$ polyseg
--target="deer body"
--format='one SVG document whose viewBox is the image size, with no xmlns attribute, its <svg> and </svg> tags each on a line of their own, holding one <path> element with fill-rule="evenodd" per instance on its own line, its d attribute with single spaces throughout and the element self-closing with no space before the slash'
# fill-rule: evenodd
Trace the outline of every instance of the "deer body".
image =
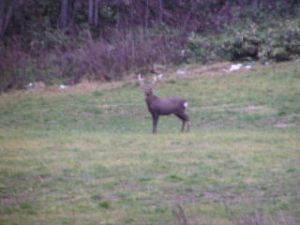
<svg viewBox="0 0 300 225">
<path fill-rule="evenodd" d="M 177 116 L 182 122 L 182 126 L 181 131 L 184 131 L 185 127 L 186 124 L 187 126 L 187 130 L 189 131 L 191 124 L 190 120 L 187 114 L 185 114 L 185 110 L 188 106 L 188 102 L 184 99 L 180 97 L 176 96 L 164 97 L 159 97 L 153 94 L 153 87 L 156 82 L 158 78 L 155 76 L 154 80 L 151 85 L 145 85 L 141 77 L 139 75 L 139 81 L 144 90 L 145 96 L 145 101 L 147 105 L 148 109 L 148 110 L 152 116 L 153 124 L 153 133 L 157 133 L 157 123 L 158 125 L 159 116 L 161 116 L 173 114 Z"/>
<path fill-rule="evenodd" d="M 152 114 L 164 115 L 177 114 L 181 114 L 179 113 L 187 107 L 187 101 L 179 97 L 158 97 L 154 95 L 150 97 L 146 97 L 146 101 L 148 108 L 149 112 Z"/>
</svg>

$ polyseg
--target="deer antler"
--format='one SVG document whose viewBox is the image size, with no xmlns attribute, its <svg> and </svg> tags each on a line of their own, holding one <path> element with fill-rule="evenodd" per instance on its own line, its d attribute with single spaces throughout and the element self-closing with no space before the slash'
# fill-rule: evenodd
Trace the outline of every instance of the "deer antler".
<svg viewBox="0 0 300 225">
<path fill-rule="evenodd" d="M 159 75 L 154 75 L 152 84 L 155 85 L 157 81 L 161 80 L 163 76 L 163 74 L 157 74 Z"/>
<path fill-rule="evenodd" d="M 143 86 L 144 86 L 144 81 L 142 77 L 141 78 L 141 74 L 138 74 L 138 80 L 140 85 Z"/>
</svg>

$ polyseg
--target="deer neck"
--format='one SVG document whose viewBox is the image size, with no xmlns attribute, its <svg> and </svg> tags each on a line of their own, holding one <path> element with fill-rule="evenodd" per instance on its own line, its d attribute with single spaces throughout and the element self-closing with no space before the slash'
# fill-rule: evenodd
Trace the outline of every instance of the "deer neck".
<svg viewBox="0 0 300 225">
<path fill-rule="evenodd" d="M 153 94 L 147 95 L 146 94 L 145 99 L 148 106 L 156 99 L 159 98 L 157 96 L 152 93 Z"/>
</svg>

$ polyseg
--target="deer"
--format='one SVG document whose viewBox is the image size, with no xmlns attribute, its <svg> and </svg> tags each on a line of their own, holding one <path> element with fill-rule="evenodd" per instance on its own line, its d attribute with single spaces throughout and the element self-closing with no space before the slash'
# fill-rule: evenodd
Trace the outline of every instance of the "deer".
<svg viewBox="0 0 300 225">
<path fill-rule="evenodd" d="M 147 106 L 148 110 L 152 117 L 152 124 L 153 122 L 152 132 L 153 134 L 157 133 L 157 127 L 160 116 L 173 115 L 177 116 L 182 122 L 181 132 L 184 132 L 186 127 L 186 131 L 190 131 L 191 123 L 189 116 L 185 112 L 188 106 L 188 102 L 184 98 L 177 96 L 160 97 L 155 95 L 153 92 L 154 87 L 158 80 L 161 80 L 163 76 L 162 74 L 154 75 L 152 82 L 145 83 L 140 73 L 138 76 L 138 81 L 140 85 L 144 92 L 145 98 L 145 102 Z"/>
</svg>

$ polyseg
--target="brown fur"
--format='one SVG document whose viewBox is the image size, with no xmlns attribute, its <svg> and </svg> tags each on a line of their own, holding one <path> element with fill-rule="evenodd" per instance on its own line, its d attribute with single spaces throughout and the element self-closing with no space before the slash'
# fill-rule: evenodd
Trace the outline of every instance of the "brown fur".
<svg viewBox="0 0 300 225">
<path fill-rule="evenodd" d="M 173 115 L 177 116 L 182 122 L 182 127 L 181 129 L 182 133 L 185 129 L 186 126 L 188 131 L 190 130 L 191 122 L 188 115 L 185 112 L 186 106 L 184 105 L 188 102 L 186 100 L 182 98 L 177 96 L 163 97 L 159 97 L 153 94 L 153 88 L 155 84 L 159 78 L 155 75 L 153 82 L 150 84 L 145 85 L 143 80 L 140 75 L 139 75 L 138 79 L 140 84 L 144 91 L 146 105 L 147 103 L 148 110 L 152 116 L 153 125 L 153 129 L 152 132 L 155 133 L 157 132 L 157 126 L 159 118 L 159 116 L 175 114 Z"/>
</svg>

